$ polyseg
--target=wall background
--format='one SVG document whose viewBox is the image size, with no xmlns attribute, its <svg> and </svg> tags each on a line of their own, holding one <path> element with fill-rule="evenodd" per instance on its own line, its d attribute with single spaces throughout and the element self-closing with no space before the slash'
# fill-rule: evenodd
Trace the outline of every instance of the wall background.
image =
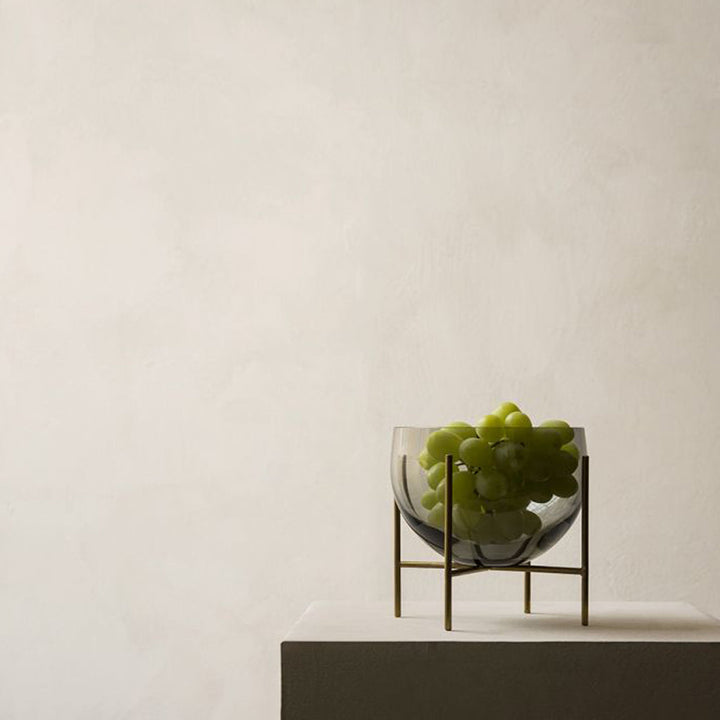
<svg viewBox="0 0 720 720">
<path fill-rule="evenodd" d="M 593 467 L 593 599 L 683 599 L 720 615 L 718 403 L 720 222 L 720 5 L 709 1 L 506 2 L 154 1 L 141 3 L 2 0 L 0 12 L 0 715 L 4 720 L 276 718 L 279 706 L 279 641 L 312 599 L 391 598 L 389 447 L 392 425 L 475 419 L 506 399 L 514 399 L 536 419 L 558 415 L 587 427 Z M 521 580 L 496 576 L 458 583 L 459 598 L 520 598 Z M 539 597 L 577 597 L 576 579 L 552 578 L 534 583 Z M 425 574 L 407 575 L 407 596 L 440 599 L 440 588 Z M 571 563 L 577 550 L 575 532 L 547 560 Z"/>
</svg>

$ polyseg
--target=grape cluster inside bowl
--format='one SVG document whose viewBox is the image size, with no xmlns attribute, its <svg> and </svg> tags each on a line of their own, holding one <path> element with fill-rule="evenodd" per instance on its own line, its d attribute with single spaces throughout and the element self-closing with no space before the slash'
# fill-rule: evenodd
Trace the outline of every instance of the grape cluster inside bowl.
<svg viewBox="0 0 720 720">
<path fill-rule="evenodd" d="M 456 422 L 442 427 L 396 427 L 393 436 L 391 477 L 394 496 L 400 511 L 408 524 L 428 545 L 442 555 L 444 544 L 445 455 L 453 455 L 452 557 L 462 565 L 496 567 L 521 564 L 536 558 L 558 542 L 575 520 L 581 507 L 580 459 L 587 454 L 584 429 L 571 427 L 559 421 L 552 421 L 545 426 L 533 427 L 522 421 L 517 427 L 506 426 L 490 421 L 491 428 Z"/>
</svg>

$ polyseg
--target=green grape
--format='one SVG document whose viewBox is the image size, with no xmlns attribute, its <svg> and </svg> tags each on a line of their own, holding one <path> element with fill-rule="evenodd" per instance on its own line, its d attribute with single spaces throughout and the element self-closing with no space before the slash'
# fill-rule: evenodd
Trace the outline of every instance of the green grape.
<svg viewBox="0 0 720 720">
<path fill-rule="evenodd" d="M 541 460 L 544 464 L 548 474 L 548 478 L 561 473 L 563 470 L 562 458 L 560 456 L 560 451 L 559 450 L 552 450 L 546 451 L 540 454 Z"/>
<path fill-rule="evenodd" d="M 490 500 L 497 500 L 506 495 L 508 491 L 508 482 L 505 476 L 500 472 L 496 470 L 490 470 L 488 471 L 483 471 L 476 476 L 476 489 L 479 495 Z"/>
<path fill-rule="evenodd" d="M 439 462 L 434 465 L 431 468 L 427 473 L 427 480 L 428 484 L 432 489 L 436 489 L 441 480 L 445 477 L 446 471 L 446 467 L 444 462 Z"/>
<path fill-rule="evenodd" d="M 482 545 L 493 543 L 497 534 L 494 520 L 491 514 L 484 514 L 479 518 L 477 523 L 471 533 L 471 539 L 475 542 Z"/>
<path fill-rule="evenodd" d="M 574 456 L 576 460 L 579 460 L 579 450 L 577 446 L 573 441 L 564 445 L 559 449 L 570 454 Z"/>
<path fill-rule="evenodd" d="M 450 423 L 442 429 L 459 436 L 461 439 L 476 438 L 477 436 L 474 428 L 467 423 L 460 421 Z"/>
<path fill-rule="evenodd" d="M 578 458 L 573 454 L 565 450 L 561 450 L 559 453 L 559 458 L 558 463 L 562 468 L 565 473 L 573 473 L 578 466 Z"/>
<path fill-rule="evenodd" d="M 428 452 L 434 457 L 439 458 L 443 458 L 447 455 L 457 456 L 457 453 L 461 440 L 460 436 L 452 432 L 445 430 L 439 430 L 434 432 L 428 437 L 426 445 Z"/>
<path fill-rule="evenodd" d="M 562 444 L 562 435 L 560 431 L 554 428 L 546 427 L 537 427 L 532 429 L 531 433 L 526 442 L 530 448 L 545 451 L 555 449 L 559 449 Z"/>
<path fill-rule="evenodd" d="M 527 459 L 525 465 L 522 470 L 523 479 L 530 483 L 543 482 L 550 476 L 552 469 L 547 453 L 541 452 L 536 450 L 530 449 L 527 455 Z"/>
<path fill-rule="evenodd" d="M 530 504 L 531 500 L 528 494 L 524 494 L 517 497 L 516 504 L 517 509 L 525 510 L 529 504 Z"/>
<path fill-rule="evenodd" d="M 553 494 L 551 490 L 547 487 L 548 483 L 542 483 L 538 484 L 531 484 L 528 489 L 528 494 L 531 500 L 537 503 L 546 503 L 551 499 Z"/>
<path fill-rule="evenodd" d="M 515 495 L 492 502 L 490 504 L 491 509 L 497 512 L 506 512 L 514 510 L 518 510 L 526 508 L 530 501 L 530 497 L 526 494 Z"/>
<path fill-rule="evenodd" d="M 520 496 L 520 495 L 524 494 L 524 486 L 522 477 L 518 474 L 508 474 L 506 475 L 508 482 L 508 489 L 507 496 L 508 498 Z"/>
<path fill-rule="evenodd" d="M 453 533 L 456 527 L 461 528 L 466 531 L 466 537 L 463 539 L 469 539 L 470 533 L 477 525 L 484 513 L 469 510 L 458 504 L 453 505 Z"/>
<path fill-rule="evenodd" d="M 498 504 L 502 502 L 502 500 L 495 501 L 489 500 L 483 497 L 479 499 L 483 506 L 486 513 L 491 513 L 496 511 Z"/>
<path fill-rule="evenodd" d="M 424 449 L 418 457 L 418 462 L 423 469 L 428 470 L 439 461 L 433 457 Z"/>
<path fill-rule="evenodd" d="M 548 420 L 541 423 L 540 427 L 545 428 L 552 428 L 559 431 L 561 438 L 561 444 L 566 444 L 573 440 L 574 432 L 568 423 L 562 420 Z"/>
<path fill-rule="evenodd" d="M 521 511 L 515 510 L 516 511 L 500 512 L 495 514 L 495 524 L 500 536 L 506 540 L 511 541 L 521 537 L 523 530 L 523 517 Z"/>
<path fill-rule="evenodd" d="M 532 433 L 532 423 L 529 417 L 525 414 L 521 412 L 516 411 L 508 414 L 505 420 L 506 433 L 509 439 L 519 442 L 524 442 L 528 440 Z"/>
<path fill-rule="evenodd" d="M 496 468 L 507 475 L 514 475 L 520 472 L 526 462 L 527 454 L 525 447 L 518 442 L 508 441 L 503 441 L 493 447 L 493 458 Z"/>
<path fill-rule="evenodd" d="M 505 420 L 507 416 L 514 412 L 519 412 L 520 408 L 515 404 L 511 402 L 504 402 L 495 409 L 492 414 L 498 417 L 501 421 Z"/>
<path fill-rule="evenodd" d="M 542 526 L 542 520 L 536 513 L 526 510 L 522 510 L 523 533 L 532 536 L 540 530 Z"/>
<path fill-rule="evenodd" d="M 477 496 L 473 494 L 473 496 L 467 499 L 462 499 L 458 500 L 456 504 L 465 510 L 472 512 L 481 514 L 485 512 L 484 503 Z"/>
<path fill-rule="evenodd" d="M 453 520 L 452 533 L 453 536 L 463 540 L 469 540 L 471 537 L 471 531 L 465 526 L 461 523 L 457 523 Z"/>
<path fill-rule="evenodd" d="M 421 498 L 421 504 L 425 509 L 430 510 L 437 504 L 436 494 L 434 490 L 430 489 L 423 494 Z"/>
<path fill-rule="evenodd" d="M 445 504 L 438 502 L 428 514 L 427 523 L 430 525 L 439 529 L 444 529 Z"/>
<path fill-rule="evenodd" d="M 577 460 L 571 454 L 558 450 L 556 450 L 545 454 L 545 458 L 547 462 L 551 477 L 562 475 L 573 472 L 577 464 Z"/>
<path fill-rule="evenodd" d="M 550 487 L 555 495 L 562 498 L 571 498 L 578 490 L 578 482 L 572 475 L 568 474 L 555 477 L 549 483 Z"/>
<path fill-rule="evenodd" d="M 476 430 L 479 437 L 489 443 L 498 442 L 504 435 L 504 429 L 503 420 L 493 414 L 482 417 L 476 426 Z"/>
<path fill-rule="evenodd" d="M 471 499 L 475 494 L 475 475 L 471 472 L 466 470 L 454 472 L 452 477 L 453 501 L 467 500 Z"/>
<path fill-rule="evenodd" d="M 459 447 L 459 457 L 468 466 L 475 467 L 490 468 L 493 456 L 492 449 L 488 443 L 475 437 L 464 440 Z"/>
<path fill-rule="evenodd" d="M 475 475 L 469 471 L 455 471 L 452 476 L 453 484 L 453 502 L 471 500 L 475 495 Z M 440 481 L 435 491 L 438 502 L 445 502 L 446 482 L 447 478 Z"/>
</svg>

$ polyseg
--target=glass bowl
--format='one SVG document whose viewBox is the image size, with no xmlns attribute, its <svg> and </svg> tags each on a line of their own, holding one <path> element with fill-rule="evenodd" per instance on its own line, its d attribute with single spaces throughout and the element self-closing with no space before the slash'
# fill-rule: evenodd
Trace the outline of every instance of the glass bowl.
<svg viewBox="0 0 720 720">
<path fill-rule="evenodd" d="M 587 452 L 584 428 L 534 428 L 499 429 L 493 439 L 477 438 L 470 427 L 464 440 L 474 440 L 453 449 L 453 470 L 452 554 L 455 562 L 471 566 L 495 567 L 517 565 L 538 557 L 558 542 L 572 525 L 581 507 L 581 459 Z M 406 522 L 429 546 L 442 555 L 444 544 L 444 510 L 446 457 L 438 458 L 448 439 L 443 428 L 395 427 L 393 435 L 391 470 L 392 487 L 397 505 Z M 435 457 L 427 451 L 432 447 Z"/>
</svg>

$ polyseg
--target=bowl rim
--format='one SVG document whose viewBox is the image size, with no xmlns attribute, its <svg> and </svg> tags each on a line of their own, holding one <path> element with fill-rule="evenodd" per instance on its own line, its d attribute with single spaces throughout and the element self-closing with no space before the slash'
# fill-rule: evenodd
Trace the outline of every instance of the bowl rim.
<svg viewBox="0 0 720 720">
<path fill-rule="evenodd" d="M 398 425 L 393 427 L 394 430 L 432 430 L 432 431 L 445 429 L 449 427 L 447 423 L 443 425 L 424 426 L 412 425 Z M 585 430 L 585 426 L 579 426 L 569 425 L 570 428 L 574 430 Z M 531 429 L 553 429 L 552 427 L 548 428 L 543 428 L 543 426 L 531 425 Z M 472 425 L 470 427 L 474 428 L 478 426 Z"/>
</svg>

